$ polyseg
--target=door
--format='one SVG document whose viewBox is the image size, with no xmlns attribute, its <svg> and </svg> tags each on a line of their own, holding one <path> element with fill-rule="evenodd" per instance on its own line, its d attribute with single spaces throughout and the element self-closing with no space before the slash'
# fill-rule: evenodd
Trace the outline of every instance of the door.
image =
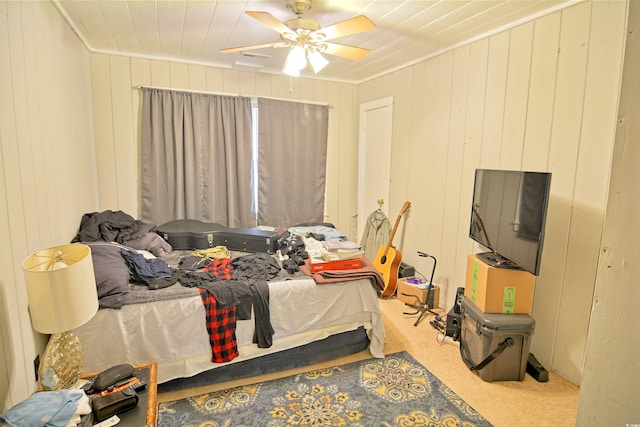
<svg viewBox="0 0 640 427">
<path fill-rule="evenodd" d="M 389 97 L 360 105 L 360 113 L 358 191 L 357 227 L 358 239 L 361 239 L 365 223 L 369 214 L 379 207 L 388 217 L 388 207 L 390 188 L 390 165 L 392 130 L 393 108 L 393 98 Z M 379 200 L 384 202 L 379 206 Z"/>
</svg>

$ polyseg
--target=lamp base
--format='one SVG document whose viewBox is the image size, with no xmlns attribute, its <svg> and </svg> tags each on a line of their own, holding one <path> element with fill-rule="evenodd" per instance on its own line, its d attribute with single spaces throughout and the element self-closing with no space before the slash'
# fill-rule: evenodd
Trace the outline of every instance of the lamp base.
<svg viewBox="0 0 640 427">
<path fill-rule="evenodd" d="M 84 352 L 80 341 L 76 335 L 69 331 L 55 334 L 51 336 L 45 350 L 39 371 L 39 382 L 41 390 L 46 391 L 52 391 L 71 388 L 79 379 L 83 366 L 83 362 Z"/>
</svg>

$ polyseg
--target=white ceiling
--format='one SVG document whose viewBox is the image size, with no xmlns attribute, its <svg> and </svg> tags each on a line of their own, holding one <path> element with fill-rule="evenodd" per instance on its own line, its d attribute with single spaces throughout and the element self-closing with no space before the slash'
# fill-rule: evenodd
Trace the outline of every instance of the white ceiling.
<svg viewBox="0 0 640 427">
<path fill-rule="evenodd" d="M 178 60 L 216 66 L 280 73 L 287 53 L 286 48 L 266 48 L 243 53 L 221 54 L 218 49 L 280 41 L 280 34 L 243 12 L 248 11 L 266 11 L 282 22 L 296 17 L 284 0 L 52 0 L 90 51 L 149 58 Z M 413 63 L 473 40 L 571 5 L 583 0 L 314 0 L 311 8 L 303 17 L 315 19 L 323 27 L 360 15 L 366 15 L 377 26 L 375 30 L 331 40 L 332 42 L 371 49 L 370 53 L 362 60 L 356 61 L 326 55 L 330 62 L 316 77 L 326 79 L 358 83 Z M 300 74 L 312 76 L 312 70 L 306 69 Z"/>
</svg>

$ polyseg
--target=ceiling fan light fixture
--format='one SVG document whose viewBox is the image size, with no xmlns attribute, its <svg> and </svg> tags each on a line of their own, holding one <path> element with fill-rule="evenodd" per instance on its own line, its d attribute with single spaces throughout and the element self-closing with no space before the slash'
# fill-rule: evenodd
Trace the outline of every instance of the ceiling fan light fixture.
<svg viewBox="0 0 640 427">
<path fill-rule="evenodd" d="M 295 13 L 298 17 L 283 22 L 268 12 L 258 11 L 245 11 L 245 13 L 280 34 L 281 42 L 242 46 L 233 48 L 219 49 L 220 53 L 234 53 L 264 48 L 290 48 L 283 67 L 283 72 L 292 76 L 299 76 L 301 71 L 310 62 L 316 74 L 324 68 L 329 62 L 323 55 L 327 54 L 353 60 L 359 60 L 369 53 L 369 49 L 362 48 L 335 43 L 325 42 L 332 39 L 372 30 L 377 27 L 364 15 L 357 16 L 322 28 L 316 20 L 303 17 L 303 13 L 310 9 L 312 0 L 285 0 L 286 6 Z M 251 52 L 242 55 L 256 57 L 255 53 Z"/>
<path fill-rule="evenodd" d="M 314 52 L 309 53 L 308 58 L 313 68 L 314 72 L 316 74 L 324 68 L 329 62 L 321 53 L 317 51 L 312 51 Z"/>
<path fill-rule="evenodd" d="M 300 75 L 300 70 L 294 67 L 293 68 L 289 62 L 290 61 L 286 61 L 283 69 L 283 73 L 293 77 L 299 77 Z"/>
<path fill-rule="evenodd" d="M 292 46 L 290 50 L 284 65 L 283 72 L 291 76 L 298 77 L 300 76 L 300 71 L 307 66 L 307 60 L 305 56 L 305 50 L 300 46 Z"/>
<path fill-rule="evenodd" d="M 286 66 L 290 66 L 298 70 L 302 70 L 306 67 L 307 63 L 305 48 L 299 46 L 293 46 L 290 51 L 287 58 L 286 62 Z"/>
</svg>

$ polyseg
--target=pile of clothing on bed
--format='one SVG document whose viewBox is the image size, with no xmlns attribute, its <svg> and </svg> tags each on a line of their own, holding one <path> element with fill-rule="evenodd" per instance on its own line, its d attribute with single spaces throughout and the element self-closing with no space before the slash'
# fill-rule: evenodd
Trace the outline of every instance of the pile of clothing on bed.
<svg viewBox="0 0 640 427">
<path fill-rule="evenodd" d="M 206 324 L 212 350 L 212 362 L 218 363 L 231 361 L 239 355 L 235 336 L 236 320 L 250 320 L 254 312 L 255 329 L 253 341 L 260 348 L 271 348 L 274 331 L 270 322 L 268 281 L 278 275 L 281 269 L 274 257 L 265 253 L 253 253 L 232 258 L 226 247 L 222 246 L 188 252 L 182 257 L 176 267 L 169 266 L 165 260 L 148 255 L 116 243 L 89 243 L 94 261 L 94 269 L 98 276 L 105 271 L 105 260 L 111 260 L 110 274 L 119 260 L 118 269 L 126 268 L 128 281 L 152 291 L 147 293 L 161 292 L 175 287 L 179 282 L 179 288 L 197 288 L 205 308 Z M 124 303 L 124 297 L 120 307 L 109 308 L 120 308 Z"/>
<path fill-rule="evenodd" d="M 100 308 L 108 308 L 119 309 L 124 305 L 129 289 L 129 284 L 132 272 L 122 253 L 136 254 L 136 250 L 142 250 L 159 257 L 172 253 L 173 249 L 164 239 L 156 233 L 156 225 L 137 220 L 130 215 L 123 211 L 116 211 L 106 210 L 101 212 L 86 213 L 81 218 L 77 234 L 72 238 L 71 243 L 81 243 L 89 246 L 91 250 Z M 159 260 L 149 263 L 145 277 L 149 280 L 169 275 L 167 264 Z"/>
<path fill-rule="evenodd" d="M 87 213 L 82 216 L 78 233 L 71 241 L 71 243 L 82 242 L 94 242 L 99 241 L 120 243 L 134 249 L 146 250 L 157 256 L 162 256 L 172 252 L 172 247 L 156 233 L 156 225 L 137 220 L 130 215 L 122 211 L 115 211 L 108 210 L 100 212 Z"/>
<path fill-rule="evenodd" d="M 273 329 L 270 321 L 269 306 L 269 290 L 268 281 L 278 275 L 281 269 L 277 262 L 271 255 L 264 253 L 255 253 L 231 258 L 225 247 L 220 246 L 204 250 L 197 250 L 182 259 L 180 263 L 181 268 L 173 269 L 171 277 L 164 280 L 168 282 L 178 282 L 184 287 L 197 287 L 205 307 L 206 325 L 212 349 L 212 362 L 218 363 L 231 361 L 239 355 L 235 335 L 236 320 L 251 320 L 253 310 L 255 326 L 253 341 L 260 348 L 269 348 L 272 344 Z"/>
<path fill-rule="evenodd" d="M 277 253 L 282 263 L 283 268 L 291 274 L 300 271 L 300 267 L 304 265 L 309 257 L 307 249 L 307 245 L 304 239 L 309 238 L 318 241 L 330 241 L 332 240 L 345 241 L 349 239 L 344 235 L 330 223 L 322 224 L 303 224 L 291 227 L 288 230 L 281 234 L 277 242 Z"/>
<path fill-rule="evenodd" d="M 380 291 L 386 289 L 383 277 L 373 264 L 366 256 L 362 256 L 362 268 L 343 270 L 328 270 L 312 272 L 309 263 L 309 251 L 315 251 L 318 246 L 330 250 L 335 247 L 354 248 L 350 245 L 336 245 L 335 242 L 350 243 L 348 238 L 330 224 L 320 224 L 318 225 L 302 225 L 289 228 L 287 232 L 283 234 L 279 241 L 280 250 L 278 251 L 280 256 L 284 256 L 283 267 L 291 272 L 300 270 L 305 275 L 313 277 L 317 284 L 335 283 L 347 280 L 370 279 L 373 287 Z"/>
</svg>

